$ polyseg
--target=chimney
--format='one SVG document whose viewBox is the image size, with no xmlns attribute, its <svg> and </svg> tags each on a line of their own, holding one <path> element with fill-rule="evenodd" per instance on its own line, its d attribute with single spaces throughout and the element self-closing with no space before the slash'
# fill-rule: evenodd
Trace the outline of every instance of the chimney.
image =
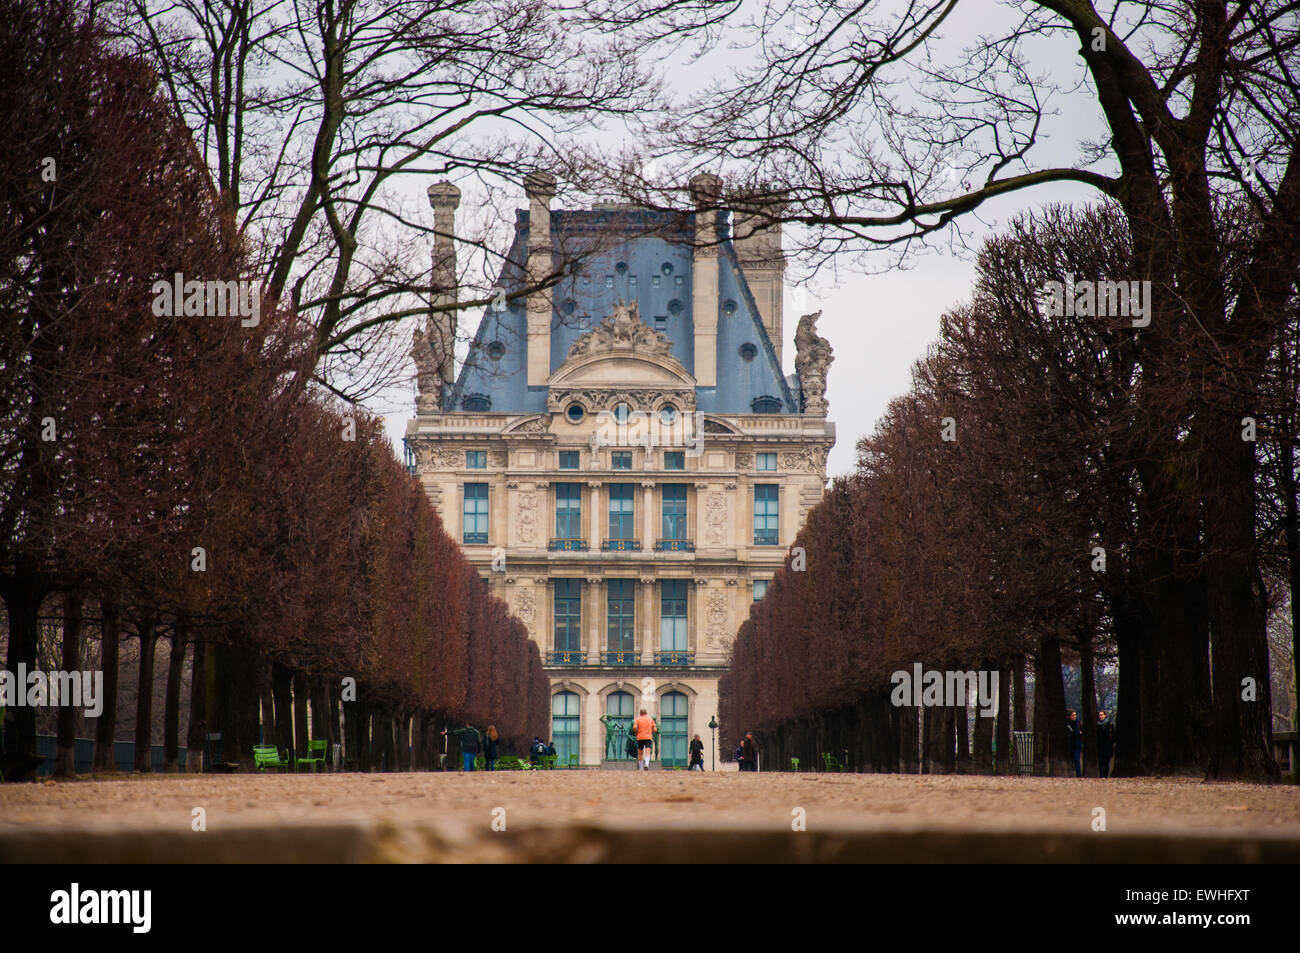
<svg viewBox="0 0 1300 953">
<path fill-rule="evenodd" d="M 751 191 L 736 191 L 732 203 L 734 211 L 732 237 L 738 258 L 779 362 L 783 351 L 783 296 L 786 259 L 782 247 L 782 227 L 778 219 L 788 204 L 787 194 L 761 188 Z"/>
<path fill-rule="evenodd" d="M 717 385 L 717 330 L 719 310 L 719 288 L 718 243 L 722 212 L 720 205 L 722 194 L 722 180 L 716 175 L 702 173 L 690 178 L 689 187 L 695 210 L 695 240 L 693 247 L 692 311 L 694 326 L 694 370 L 698 386 L 712 387 Z"/>
<path fill-rule="evenodd" d="M 524 177 L 524 187 L 529 203 L 529 229 L 528 236 L 527 281 L 531 286 L 543 281 L 553 270 L 550 203 L 556 193 L 556 179 L 550 173 L 538 170 Z M 552 296 L 549 289 L 530 294 L 527 299 L 527 382 L 529 386 L 544 386 L 550 374 L 550 337 L 552 313 Z"/>
<path fill-rule="evenodd" d="M 458 300 L 456 252 L 452 238 L 455 230 L 455 213 L 460 200 L 460 189 L 448 182 L 438 182 L 428 188 L 427 193 L 434 215 L 435 234 L 433 252 L 432 284 L 434 288 L 433 303 L 435 307 L 454 306 Z M 428 338 L 434 350 L 439 378 L 449 387 L 454 381 L 454 352 L 457 312 L 453 309 L 444 311 L 436 311 L 431 315 L 427 327 Z"/>
</svg>

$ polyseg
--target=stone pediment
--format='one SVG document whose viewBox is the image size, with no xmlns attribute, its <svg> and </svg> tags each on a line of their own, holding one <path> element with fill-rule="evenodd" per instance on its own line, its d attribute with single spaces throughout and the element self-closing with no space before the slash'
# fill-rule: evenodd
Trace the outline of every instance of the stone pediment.
<svg viewBox="0 0 1300 953">
<path fill-rule="evenodd" d="M 549 379 L 550 403 L 554 407 L 558 393 L 582 390 L 660 390 L 673 392 L 679 399 L 682 392 L 689 391 L 693 399 L 696 383 L 694 378 L 671 352 L 672 342 L 663 334 L 645 325 L 640 319 L 636 302 L 628 303 L 620 301 L 615 306 L 613 313 L 594 328 L 580 337 L 571 348 L 568 357 Z"/>
</svg>

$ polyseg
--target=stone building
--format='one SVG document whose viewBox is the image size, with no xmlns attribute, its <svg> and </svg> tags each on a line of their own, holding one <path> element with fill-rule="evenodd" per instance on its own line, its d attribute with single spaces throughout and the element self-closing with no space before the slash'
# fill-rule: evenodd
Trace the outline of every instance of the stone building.
<svg viewBox="0 0 1300 953">
<path fill-rule="evenodd" d="M 405 430 L 408 460 L 465 553 L 538 642 L 552 685 L 552 736 L 562 762 L 593 766 L 609 760 L 606 725 L 625 725 L 644 706 L 661 724 L 660 759 L 665 766 L 685 765 L 689 739 L 700 733 L 709 764 L 718 685 L 736 631 L 784 559 L 809 509 L 821 499 L 834 427 L 828 420 L 824 386 L 832 349 L 815 331 L 816 314 L 799 319 L 793 375 L 782 373 L 784 259 L 779 228 L 741 228 L 750 219 L 725 211 L 721 180 L 704 174 L 690 182 L 696 211 L 668 212 L 614 206 L 552 211 L 556 181 L 543 172 L 525 179 L 529 208 L 518 212 L 514 240 L 459 374 L 451 355 L 456 311 L 436 312 L 413 338 L 418 377 L 416 414 Z M 455 251 L 450 240 L 460 193 L 447 183 L 428 189 L 436 220 L 434 270 L 440 305 L 455 304 Z M 729 751 L 737 739 L 719 738 L 719 748 Z"/>
</svg>

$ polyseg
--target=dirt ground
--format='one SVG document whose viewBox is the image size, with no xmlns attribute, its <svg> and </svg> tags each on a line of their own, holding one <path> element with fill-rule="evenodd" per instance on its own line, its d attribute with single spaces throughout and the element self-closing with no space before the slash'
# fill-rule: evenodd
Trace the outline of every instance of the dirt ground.
<svg viewBox="0 0 1300 953">
<path fill-rule="evenodd" d="M 1108 831 L 1147 834 L 1254 834 L 1300 842 L 1300 787 L 1209 783 L 1180 779 L 1095 780 L 938 776 L 583 771 L 303 775 L 161 775 L 0 786 L 0 836 L 45 831 L 119 832 L 127 830 L 190 831 L 196 806 L 203 808 L 208 831 L 262 826 L 356 824 L 423 825 L 475 834 L 491 832 L 494 819 L 512 831 L 569 824 L 615 827 L 789 831 L 801 808 L 807 831 L 920 830 L 1088 832 L 1094 830 L 1095 808 L 1103 808 Z"/>
</svg>

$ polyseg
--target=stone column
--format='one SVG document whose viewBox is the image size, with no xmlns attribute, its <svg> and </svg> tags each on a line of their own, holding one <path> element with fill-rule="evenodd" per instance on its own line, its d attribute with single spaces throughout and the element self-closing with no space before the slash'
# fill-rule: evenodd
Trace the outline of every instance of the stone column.
<svg viewBox="0 0 1300 953">
<path fill-rule="evenodd" d="M 602 484 L 598 481 L 592 481 L 587 484 L 590 491 L 590 501 L 588 517 L 586 521 L 588 526 L 588 546 L 593 551 L 599 551 L 601 544 L 601 528 L 600 491 Z"/>
<path fill-rule="evenodd" d="M 586 581 L 587 597 L 586 625 L 588 632 L 587 662 L 595 663 L 599 661 L 603 650 L 602 637 L 603 618 L 601 592 L 602 579 L 598 577 L 588 577 Z"/>
<path fill-rule="evenodd" d="M 654 481 L 643 481 L 641 485 L 643 489 L 643 522 L 642 545 L 643 551 L 653 551 L 655 538 L 654 529 Z"/>
<path fill-rule="evenodd" d="M 641 634 L 639 656 L 643 665 L 654 665 L 654 654 L 657 650 L 658 646 L 655 630 L 654 593 L 654 577 L 640 577 L 639 582 L 638 629 Z"/>
<path fill-rule="evenodd" d="M 721 214 L 722 180 L 717 176 L 703 172 L 690 180 L 689 186 L 697 210 L 695 214 L 695 243 L 693 251 L 692 312 L 694 327 L 694 366 L 697 386 L 712 387 L 717 385 L 717 342 L 719 267 L 718 258 L 718 226 Z"/>
<path fill-rule="evenodd" d="M 540 283 L 551 273 L 553 266 L 551 235 L 551 217 L 549 205 L 555 194 L 557 181 L 549 172 L 537 171 L 525 176 L 524 185 L 529 202 L 529 228 L 528 237 L 527 280 L 531 286 Z M 527 382 L 529 386 L 544 386 L 550 375 L 550 330 L 552 314 L 552 294 L 547 290 L 530 294 L 527 299 Z"/>
</svg>

